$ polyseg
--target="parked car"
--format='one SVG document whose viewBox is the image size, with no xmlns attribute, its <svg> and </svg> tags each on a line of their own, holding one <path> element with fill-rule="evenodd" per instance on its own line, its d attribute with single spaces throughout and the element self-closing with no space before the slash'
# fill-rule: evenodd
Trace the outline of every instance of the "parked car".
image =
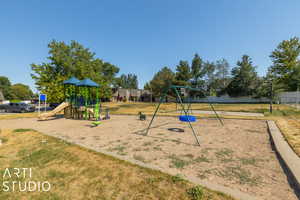
<svg viewBox="0 0 300 200">
<path fill-rule="evenodd" d="M 0 111 L 5 112 L 17 112 L 22 113 L 29 112 L 33 112 L 35 111 L 35 107 L 30 105 L 31 104 L 19 103 L 8 103 L 10 104 L 6 104 L 0 105 Z"/>
<path fill-rule="evenodd" d="M 5 112 L 5 111 L 7 104 L 0 104 L 0 113 Z"/>
<path fill-rule="evenodd" d="M 55 109 L 59 104 L 60 106 L 60 103 L 50 103 L 49 106 L 51 109 Z"/>
</svg>

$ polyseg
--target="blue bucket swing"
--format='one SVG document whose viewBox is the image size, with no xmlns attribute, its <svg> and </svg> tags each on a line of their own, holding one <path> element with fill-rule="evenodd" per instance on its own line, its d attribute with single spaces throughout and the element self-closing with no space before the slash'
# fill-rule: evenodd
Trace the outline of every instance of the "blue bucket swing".
<svg viewBox="0 0 300 200">
<path fill-rule="evenodd" d="M 192 115 L 180 115 L 179 118 L 180 121 L 185 122 L 196 122 L 196 117 Z"/>
</svg>

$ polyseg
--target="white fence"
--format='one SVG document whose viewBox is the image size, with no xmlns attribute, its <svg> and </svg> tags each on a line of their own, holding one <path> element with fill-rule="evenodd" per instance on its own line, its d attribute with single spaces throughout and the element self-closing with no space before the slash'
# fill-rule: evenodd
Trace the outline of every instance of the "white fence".
<svg viewBox="0 0 300 200">
<path fill-rule="evenodd" d="M 214 96 L 210 96 L 203 98 L 199 98 L 187 99 L 187 101 L 201 103 L 210 103 L 208 102 L 215 103 L 268 103 L 271 101 L 267 98 L 254 98 L 246 96 L 244 97 L 231 97 L 227 95 L 218 97 Z"/>
<path fill-rule="evenodd" d="M 283 92 L 278 95 L 279 101 L 282 104 L 287 104 L 297 108 L 298 109 L 300 109 L 300 91 L 297 91 L 293 92 Z"/>
</svg>

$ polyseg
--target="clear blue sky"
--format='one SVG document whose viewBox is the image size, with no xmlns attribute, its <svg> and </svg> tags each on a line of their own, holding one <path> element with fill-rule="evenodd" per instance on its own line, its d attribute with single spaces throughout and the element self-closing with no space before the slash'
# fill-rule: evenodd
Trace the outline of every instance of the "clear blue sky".
<svg viewBox="0 0 300 200">
<path fill-rule="evenodd" d="M 46 1 L 36 0 L 2 1 L 0 8 L 0 75 L 8 76 L 14 84 L 20 82 L 30 85 L 34 89 L 34 83 L 30 76 L 31 71 L 30 64 L 45 62 L 48 54 L 47 44 L 53 39 L 67 42 L 75 40 L 94 51 L 97 57 L 116 65 L 121 69 L 120 73 L 137 73 L 140 88 L 163 66 L 170 66 L 173 70 L 180 59 L 190 61 L 196 52 L 205 60 L 213 61 L 225 57 L 233 67 L 236 62 L 244 53 L 250 55 L 260 75 L 264 75 L 267 68 L 271 63 L 269 56 L 272 50 L 277 46 L 280 41 L 296 36 L 300 36 L 300 0 L 294 0 L 185 0 L 109 0 L 105 1 L 95 0 L 51 0 Z"/>
</svg>

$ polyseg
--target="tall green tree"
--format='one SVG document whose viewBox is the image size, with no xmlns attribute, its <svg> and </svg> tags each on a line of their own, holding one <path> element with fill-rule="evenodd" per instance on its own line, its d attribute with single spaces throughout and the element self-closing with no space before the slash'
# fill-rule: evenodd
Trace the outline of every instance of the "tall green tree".
<svg viewBox="0 0 300 200">
<path fill-rule="evenodd" d="M 15 84 L 11 86 L 11 91 L 14 99 L 23 100 L 29 100 L 33 97 L 33 93 L 29 86 L 19 83 L 17 84 Z"/>
<path fill-rule="evenodd" d="M 73 41 L 69 44 L 53 40 L 48 45 L 49 51 L 48 62 L 39 64 L 30 64 L 33 72 L 31 75 L 34 80 L 38 90 L 43 93 L 47 94 L 49 102 L 59 102 L 63 101 L 63 87 L 62 82 L 73 75 L 79 79 L 88 78 L 100 84 L 100 98 L 110 98 L 111 94 L 111 90 L 110 87 L 114 80 L 116 75 L 119 71 L 119 68 L 107 62 L 103 62 L 101 59 L 95 58 L 95 53 L 92 52 L 87 48 L 75 41 Z"/>
<path fill-rule="evenodd" d="M 203 88 L 205 81 L 204 82 L 203 78 L 205 74 L 204 63 L 203 61 L 198 54 L 195 54 L 193 60 L 192 59 L 191 72 L 191 83 L 193 87 L 199 88 Z"/>
<path fill-rule="evenodd" d="M 226 59 L 216 60 L 216 75 L 215 73 L 216 79 L 218 79 L 220 83 L 221 84 L 217 86 L 221 89 L 222 89 L 226 88 L 229 82 L 229 75 L 230 66 Z"/>
<path fill-rule="evenodd" d="M 0 89 L 2 92 L 5 99 L 10 100 L 16 99 L 19 100 L 28 100 L 32 98 L 33 97 L 33 93 L 29 86 L 19 83 L 12 85 L 10 81 L 7 77 L 3 76 L 0 76 Z"/>
<path fill-rule="evenodd" d="M 151 91 L 152 89 L 150 83 L 151 82 L 146 82 L 144 86 L 144 90 L 148 90 Z"/>
<path fill-rule="evenodd" d="M 267 73 L 266 76 L 259 78 L 259 83 L 256 89 L 255 93 L 255 97 L 266 97 L 275 100 L 278 98 L 279 93 L 284 92 L 285 88 L 283 84 L 278 81 L 278 79 L 274 78 L 277 76 L 272 72 L 271 67 L 269 68 Z M 271 96 L 272 95 L 274 96 Z"/>
<path fill-rule="evenodd" d="M 175 79 L 175 80 L 174 84 L 179 85 L 185 86 L 189 85 L 191 77 L 190 67 L 187 61 L 180 61 L 176 68 Z"/>
<path fill-rule="evenodd" d="M 272 65 L 271 70 L 274 74 L 275 78 L 279 83 L 283 84 L 286 90 L 290 90 L 295 91 L 300 85 L 300 63 L 299 59 L 300 49 L 300 42 L 298 37 L 294 37 L 289 40 L 285 40 L 280 43 L 270 56 L 273 62 L 273 67 Z"/>
<path fill-rule="evenodd" d="M 231 74 L 232 72 L 232 80 L 229 84 L 226 90 L 230 96 L 247 96 L 255 94 L 255 90 L 258 86 L 259 85 L 257 73 L 256 74 L 255 68 L 252 63 L 251 58 L 247 55 L 242 55 L 242 60 L 237 62 L 237 67 L 233 68 Z"/>
<path fill-rule="evenodd" d="M 215 89 L 214 85 L 216 78 L 215 74 L 216 66 L 214 62 L 210 62 L 208 61 L 204 63 L 204 67 L 205 77 L 204 75 L 205 83 L 205 87 L 208 95 L 215 95 L 216 93 L 216 87 Z"/>
<path fill-rule="evenodd" d="M 222 60 L 217 60 L 215 66 L 215 74 L 214 79 L 210 85 L 210 89 L 211 87 L 216 92 L 218 96 L 222 95 L 226 93 L 226 89 L 231 80 L 230 77 L 230 68 L 229 63 L 224 59 L 220 59 Z"/>
<path fill-rule="evenodd" d="M 138 89 L 138 80 L 137 75 L 133 74 L 122 74 L 120 77 L 116 78 L 116 87 L 120 87 L 130 89 Z"/>
<path fill-rule="evenodd" d="M 155 97 L 156 96 L 161 96 L 166 90 L 168 88 L 173 84 L 175 78 L 175 74 L 174 73 L 171 69 L 167 67 L 163 67 L 160 71 L 155 74 L 153 78 L 150 82 L 150 86 Z"/>
<path fill-rule="evenodd" d="M 11 84 L 10 80 L 6 77 L 4 76 L 0 76 L 0 90 L 2 91 L 4 98 L 10 100 L 8 99 L 13 99 L 13 97 L 11 91 Z"/>
</svg>

